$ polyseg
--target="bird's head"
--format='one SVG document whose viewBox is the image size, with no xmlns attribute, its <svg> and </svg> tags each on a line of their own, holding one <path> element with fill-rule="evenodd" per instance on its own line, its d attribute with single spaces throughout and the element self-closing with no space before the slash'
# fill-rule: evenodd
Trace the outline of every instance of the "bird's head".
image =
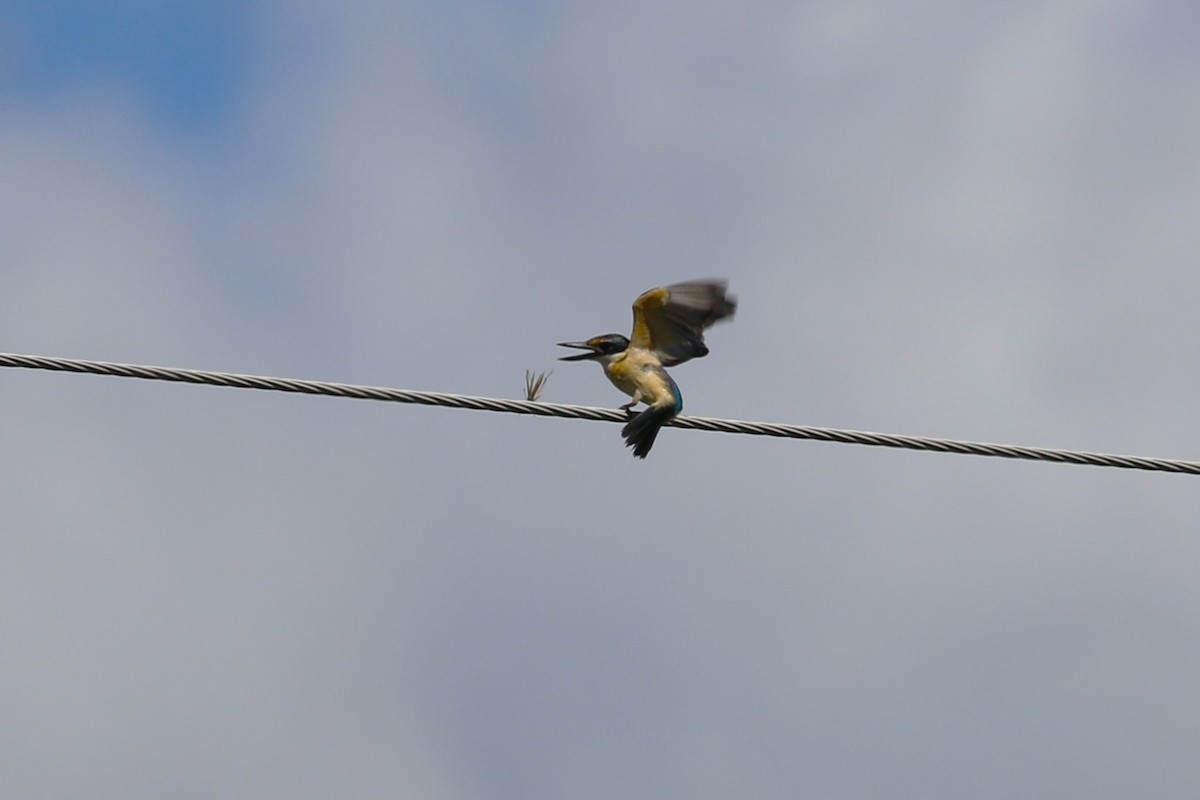
<svg viewBox="0 0 1200 800">
<path fill-rule="evenodd" d="M 587 352 L 562 357 L 558 360 L 567 361 L 601 360 L 625 351 L 629 345 L 629 341 L 625 336 L 618 334 L 606 334 L 580 342 L 566 342 L 558 343 L 558 346 L 580 349 Z"/>
</svg>

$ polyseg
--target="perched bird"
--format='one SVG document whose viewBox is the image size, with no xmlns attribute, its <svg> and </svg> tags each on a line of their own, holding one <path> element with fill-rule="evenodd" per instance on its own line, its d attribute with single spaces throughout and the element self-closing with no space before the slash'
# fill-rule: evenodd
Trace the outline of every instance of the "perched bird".
<svg viewBox="0 0 1200 800">
<path fill-rule="evenodd" d="M 682 412 L 682 397 L 677 385 L 664 369 L 706 355 L 709 351 L 703 340 L 703 331 L 719 320 L 732 317 L 736 308 L 736 300 L 726 295 L 726 282 L 713 280 L 680 283 L 645 291 L 633 304 L 634 325 L 630 339 L 618 334 L 605 334 L 580 342 L 561 342 L 559 346 L 581 349 L 588 352 L 559 358 L 563 361 L 595 360 L 599 362 L 609 380 L 633 400 L 620 407 L 633 416 L 633 407 L 640 402 L 648 406 L 623 426 L 622 435 L 636 458 L 646 458 L 662 425 Z"/>
</svg>

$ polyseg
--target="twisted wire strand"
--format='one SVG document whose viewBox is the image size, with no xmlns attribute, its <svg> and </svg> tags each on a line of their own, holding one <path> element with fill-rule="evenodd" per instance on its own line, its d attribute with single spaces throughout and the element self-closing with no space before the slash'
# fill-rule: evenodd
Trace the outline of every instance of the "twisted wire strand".
<svg viewBox="0 0 1200 800">
<path fill-rule="evenodd" d="M 0 353 L 0 367 L 25 368 L 307 394 L 587 420 L 624 423 L 629 417 L 615 409 L 398 389 L 352 384 L 62 358 Z M 1200 462 L 1192 461 L 997 444 L 831 428 L 698 417 L 679 416 L 667 423 L 672 427 L 737 434 L 768 436 L 970 455 L 1200 475 Z"/>
</svg>

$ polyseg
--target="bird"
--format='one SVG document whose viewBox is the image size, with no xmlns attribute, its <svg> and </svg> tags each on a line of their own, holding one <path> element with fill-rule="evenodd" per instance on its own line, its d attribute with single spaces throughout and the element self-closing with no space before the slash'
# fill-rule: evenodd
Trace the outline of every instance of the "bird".
<svg viewBox="0 0 1200 800">
<path fill-rule="evenodd" d="M 682 393 L 665 369 L 709 354 L 702 333 L 717 321 L 732 318 L 736 309 L 736 299 L 726 294 L 727 281 L 721 280 L 696 280 L 654 288 L 640 295 L 633 303 L 633 328 L 630 338 L 613 332 L 577 342 L 559 342 L 558 346 L 580 349 L 587 352 L 560 357 L 561 361 L 598 361 L 613 385 L 633 399 L 619 408 L 631 416 L 621 432 L 636 458 L 644 459 L 650 451 L 662 426 L 682 412 Z M 647 405 L 639 414 L 633 410 L 639 402 Z"/>
</svg>

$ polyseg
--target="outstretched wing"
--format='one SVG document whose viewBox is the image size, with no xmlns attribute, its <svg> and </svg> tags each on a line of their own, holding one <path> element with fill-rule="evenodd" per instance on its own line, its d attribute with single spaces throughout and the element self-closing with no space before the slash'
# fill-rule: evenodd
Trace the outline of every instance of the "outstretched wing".
<svg viewBox="0 0 1200 800">
<path fill-rule="evenodd" d="M 673 366 L 708 354 L 708 349 L 703 340 L 703 331 L 719 320 L 732 317 L 736 308 L 736 301 L 726 295 L 726 283 L 722 281 L 696 281 L 656 288 L 643 293 L 633 304 L 634 323 L 630 346 L 654 351 L 664 366 Z"/>
</svg>

